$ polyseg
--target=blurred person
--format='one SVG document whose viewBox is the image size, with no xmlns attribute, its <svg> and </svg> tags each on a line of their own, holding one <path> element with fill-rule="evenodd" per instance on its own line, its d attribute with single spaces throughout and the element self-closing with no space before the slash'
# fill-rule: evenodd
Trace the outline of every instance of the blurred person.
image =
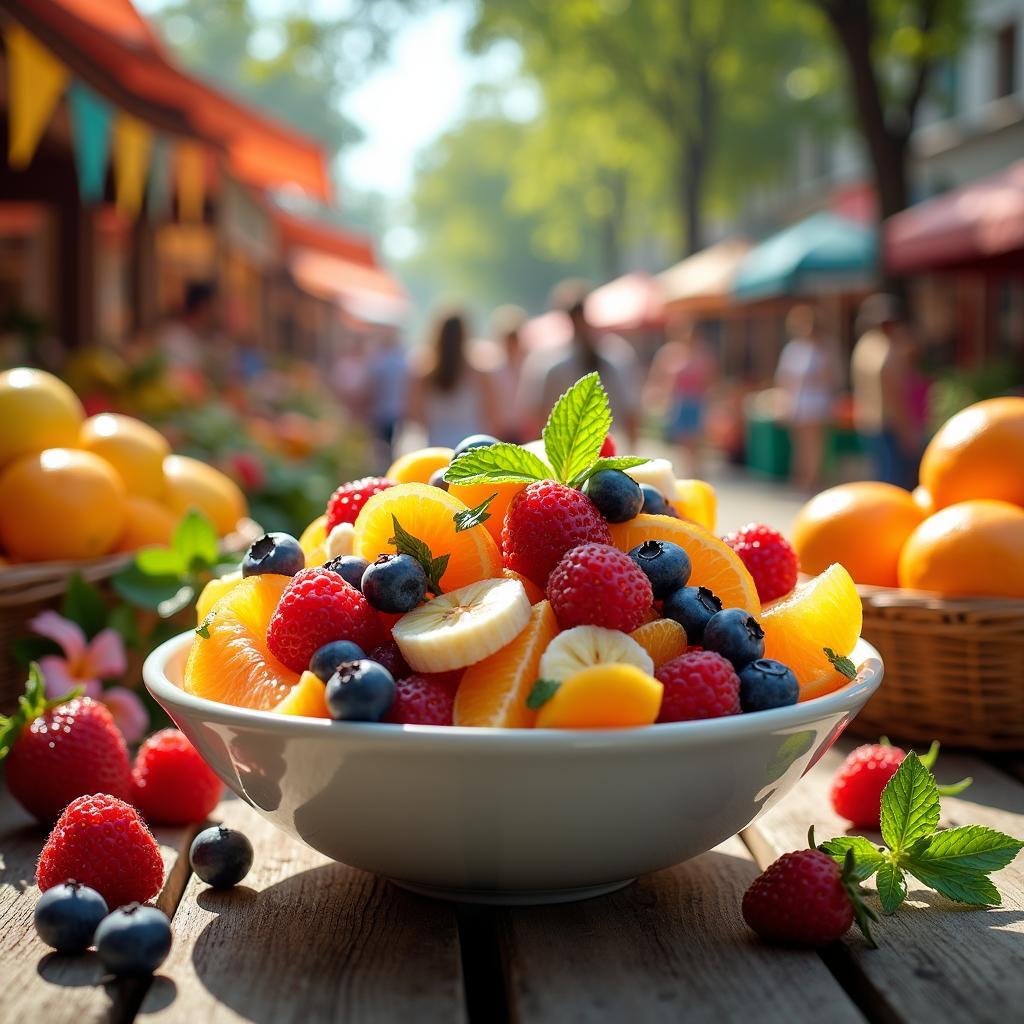
<svg viewBox="0 0 1024 1024">
<path fill-rule="evenodd" d="M 876 294 L 865 300 L 858 316 L 859 339 L 853 349 L 851 365 L 855 423 L 872 461 L 874 478 L 909 489 L 916 486 L 919 460 L 923 444 L 926 413 L 927 383 L 916 367 L 916 342 L 905 318 L 900 300 L 888 294 Z"/>
<path fill-rule="evenodd" d="M 332 389 L 349 416 L 362 423 L 369 423 L 371 402 L 370 363 L 365 340 L 360 334 L 346 334 L 340 344 L 329 371 L 329 381 Z"/>
<path fill-rule="evenodd" d="M 645 405 L 666 411 L 665 440 L 680 446 L 685 453 L 691 476 L 699 476 L 699 458 L 710 388 L 717 378 L 717 360 L 690 319 L 676 317 L 666 327 L 667 340 L 658 350 L 652 363 L 644 390 Z"/>
<path fill-rule="evenodd" d="M 427 343 L 418 354 L 411 377 L 406 418 L 424 429 L 428 445 L 455 448 L 466 437 L 475 433 L 495 433 L 499 428 L 497 413 L 501 399 L 497 392 L 494 375 L 481 369 L 471 357 L 466 318 L 461 312 L 453 311 L 438 317 Z"/>
<path fill-rule="evenodd" d="M 775 383 L 785 396 L 785 412 L 793 444 L 793 479 L 796 486 L 806 491 L 814 491 L 820 486 L 827 432 L 832 419 L 839 382 L 839 369 L 832 342 L 822 333 L 817 313 L 811 305 L 797 305 L 792 308 L 786 318 L 786 328 L 789 339 L 781 352 L 775 376 Z"/>
<path fill-rule="evenodd" d="M 623 338 L 613 334 L 599 332 L 587 319 L 585 308 L 588 289 L 582 282 L 568 281 L 557 286 L 552 295 L 552 307 L 566 313 L 571 327 L 571 337 L 558 347 L 532 352 L 524 362 L 517 404 L 524 418 L 527 431 L 537 437 L 553 404 L 578 378 L 597 371 L 607 392 L 616 430 L 624 435 L 630 447 L 635 447 L 638 430 L 639 386 L 636 352 Z"/>
<path fill-rule="evenodd" d="M 504 440 L 519 444 L 529 439 L 517 401 L 524 360 L 524 350 L 520 333 L 526 320 L 525 311 L 518 306 L 505 305 L 495 309 L 491 319 L 491 336 L 494 344 L 499 350 L 494 370 L 496 390 L 500 400 L 498 436 Z"/>
<path fill-rule="evenodd" d="M 404 415 L 410 387 L 408 361 L 406 353 L 395 330 L 386 328 L 377 338 L 368 360 L 367 373 L 369 388 L 369 419 L 376 437 L 387 450 L 388 462 L 392 459 L 396 431 Z"/>
<path fill-rule="evenodd" d="M 166 320 L 160 329 L 157 338 L 157 345 L 169 368 L 203 372 L 208 361 L 209 339 L 216 327 L 216 290 L 210 282 L 194 281 L 187 284 L 181 309 Z"/>
</svg>

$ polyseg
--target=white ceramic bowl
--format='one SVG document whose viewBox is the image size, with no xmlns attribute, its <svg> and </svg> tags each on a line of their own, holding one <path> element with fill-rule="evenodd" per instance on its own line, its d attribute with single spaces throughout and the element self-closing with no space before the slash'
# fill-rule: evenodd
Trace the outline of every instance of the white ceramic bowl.
<svg viewBox="0 0 1024 1024">
<path fill-rule="evenodd" d="M 509 730 L 341 723 L 243 709 L 186 694 L 180 686 L 192 631 L 166 642 L 149 656 L 143 671 L 147 687 L 227 785 L 275 825 L 333 859 L 386 876 L 404 887 L 438 897 L 490 903 L 540 903 L 577 899 L 612 891 L 643 873 L 669 866 L 706 851 L 738 832 L 786 794 L 845 728 L 882 681 L 882 666 L 875 650 L 862 640 L 853 654 L 859 676 L 835 693 L 788 708 L 719 719 L 616 730 Z"/>
</svg>

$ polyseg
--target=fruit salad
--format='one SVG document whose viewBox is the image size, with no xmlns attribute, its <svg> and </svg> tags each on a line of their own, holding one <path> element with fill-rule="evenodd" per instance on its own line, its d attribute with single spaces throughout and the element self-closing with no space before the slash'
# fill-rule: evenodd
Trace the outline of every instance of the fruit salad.
<svg viewBox="0 0 1024 1024">
<path fill-rule="evenodd" d="M 798 585 L 797 555 L 779 532 L 759 523 L 722 539 L 714 534 L 714 492 L 705 482 L 676 480 L 669 461 L 615 454 L 607 396 L 596 373 L 581 379 L 556 402 L 540 440 L 521 446 L 474 434 L 455 449 L 429 448 L 402 456 L 386 475 L 343 483 L 300 538 L 270 533 L 253 543 L 236 574 L 211 582 L 198 601 L 198 626 L 183 678 L 186 692 L 230 704 L 288 715 L 395 724 L 513 728 L 627 728 L 750 713 L 789 705 L 839 689 L 856 673 L 849 657 L 861 633 L 861 604 L 850 576 L 839 564 Z"/>
</svg>

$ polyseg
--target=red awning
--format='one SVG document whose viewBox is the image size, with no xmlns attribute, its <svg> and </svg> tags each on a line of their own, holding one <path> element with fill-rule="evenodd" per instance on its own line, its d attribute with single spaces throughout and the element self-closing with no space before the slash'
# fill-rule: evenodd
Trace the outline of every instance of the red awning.
<svg viewBox="0 0 1024 1024">
<path fill-rule="evenodd" d="M 383 268 L 346 259 L 320 251 L 301 247 L 293 250 L 288 256 L 288 264 L 294 278 L 302 289 L 324 300 L 333 302 L 346 314 L 365 323 L 393 325 L 402 322 L 407 311 L 408 302 L 402 286 Z"/>
<path fill-rule="evenodd" d="M 947 193 L 908 209 L 888 219 L 884 225 L 884 257 L 887 270 L 902 273 L 961 266 L 997 264 L 1006 257 L 1024 255 L 1024 160 L 1001 173 Z"/>
<path fill-rule="evenodd" d="M 664 299 L 661 287 L 655 278 L 648 274 L 640 272 L 633 272 L 622 276 L 594 290 L 587 298 L 586 307 L 587 317 L 596 328 L 613 331 L 629 331 L 651 329 L 664 324 Z"/>
</svg>

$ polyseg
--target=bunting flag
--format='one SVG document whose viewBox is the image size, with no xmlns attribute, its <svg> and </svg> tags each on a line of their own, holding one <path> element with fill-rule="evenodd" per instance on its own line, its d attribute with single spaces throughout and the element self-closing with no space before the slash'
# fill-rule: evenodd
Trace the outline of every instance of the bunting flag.
<svg viewBox="0 0 1024 1024">
<path fill-rule="evenodd" d="M 97 203 L 103 200 L 110 145 L 110 136 L 113 113 L 112 107 L 90 88 L 77 81 L 71 81 L 67 95 L 72 128 L 73 143 L 81 200 L 86 203 Z"/>
<path fill-rule="evenodd" d="M 20 25 L 13 24 L 6 29 L 5 36 L 8 70 L 9 112 L 8 139 L 8 158 L 10 166 L 16 169 L 24 169 L 30 163 L 45 129 L 68 84 L 69 71 Z"/>
<path fill-rule="evenodd" d="M 195 223 L 201 223 L 203 218 L 206 178 L 206 157 L 204 149 L 200 144 L 190 140 L 178 144 L 176 154 L 176 175 L 180 220 Z"/>
<path fill-rule="evenodd" d="M 167 136 L 157 135 L 154 139 L 150 164 L 150 174 L 147 195 L 147 214 L 150 219 L 155 221 L 163 219 L 170 211 L 171 181 L 170 170 L 174 156 L 175 145 Z"/>
<path fill-rule="evenodd" d="M 130 217 L 136 216 L 140 210 L 145 191 L 147 174 L 153 145 L 153 130 L 139 119 L 119 111 L 114 123 L 113 142 L 113 157 L 116 191 L 116 204 L 121 213 Z"/>
</svg>

